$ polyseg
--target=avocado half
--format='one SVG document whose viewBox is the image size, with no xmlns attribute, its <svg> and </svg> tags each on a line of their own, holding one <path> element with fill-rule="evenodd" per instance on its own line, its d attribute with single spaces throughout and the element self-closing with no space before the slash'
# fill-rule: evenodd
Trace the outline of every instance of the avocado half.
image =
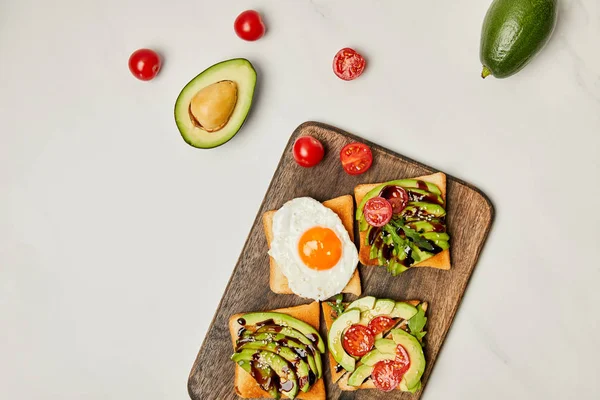
<svg viewBox="0 0 600 400">
<path fill-rule="evenodd" d="M 184 140 L 190 145 L 197 148 L 214 148 L 227 142 L 237 133 L 245 121 L 251 107 L 257 78 L 256 72 L 251 63 L 245 59 L 238 58 L 221 62 L 210 67 L 196 76 L 183 88 L 176 101 L 175 108 L 175 120 L 178 128 Z"/>
</svg>

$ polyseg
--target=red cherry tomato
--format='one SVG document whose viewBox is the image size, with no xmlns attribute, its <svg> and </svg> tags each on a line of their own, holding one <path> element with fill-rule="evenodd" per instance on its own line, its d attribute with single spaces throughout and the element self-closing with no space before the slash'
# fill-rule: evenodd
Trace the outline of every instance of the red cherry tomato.
<svg viewBox="0 0 600 400">
<path fill-rule="evenodd" d="M 237 17 L 234 23 L 234 28 L 237 35 L 242 39 L 248 41 L 254 41 L 259 39 L 265 34 L 265 26 L 259 13 L 253 10 L 246 10 Z"/>
<path fill-rule="evenodd" d="M 368 224 L 375 227 L 380 227 L 385 225 L 391 220 L 392 216 L 392 207 L 390 203 L 385 199 L 381 197 L 374 197 L 366 202 L 364 206 L 363 213 Z"/>
<path fill-rule="evenodd" d="M 382 333 L 394 327 L 396 323 L 395 319 L 385 316 L 378 316 L 373 319 L 369 322 L 368 327 L 374 336 L 378 334 Z"/>
<path fill-rule="evenodd" d="M 140 49 L 132 53 L 129 59 L 129 68 L 132 74 L 137 78 L 141 80 L 146 81 L 153 79 L 159 72 L 161 65 L 161 60 L 158 54 L 152 50 L 148 49 Z"/>
<path fill-rule="evenodd" d="M 397 214 L 401 213 L 408 204 L 409 198 L 407 191 L 403 187 L 392 185 L 393 186 L 388 186 L 383 189 L 380 195 L 382 197 L 389 201 L 392 206 L 393 214 Z"/>
<path fill-rule="evenodd" d="M 349 327 L 344 334 L 342 340 L 342 344 L 345 351 L 349 354 L 356 357 L 361 357 L 368 353 L 372 348 L 374 344 L 374 337 L 370 330 L 365 326 L 356 324 Z"/>
<path fill-rule="evenodd" d="M 344 169 L 349 175 L 358 175 L 367 171 L 372 166 L 373 156 L 371 150 L 367 145 L 356 142 L 355 143 L 351 143 L 343 147 L 340 153 L 341 162 Z"/>
<path fill-rule="evenodd" d="M 398 387 L 403 377 L 403 373 L 396 361 L 392 360 L 384 360 L 375 364 L 372 374 L 373 381 L 376 388 L 385 392 L 391 391 Z"/>
<path fill-rule="evenodd" d="M 355 79 L 363 73 L 366 63 L 365 59 L 358 53 L 354 50 L 350 48 L 342 48 L 335 56 L 333 62 L 333 69 L 335 74 L 340 78 L 347 81 Z"/>
<path fill-rule="evenodd" d="M 307 167 L 312 167 L 318 164 L 322 159 L 324 155 L 324 148 L 320 141 L 310 136 L 304 136 L 297 139 L 296 140 L 293 147 L 293 157 L 300 166 Z"/>
<path fill-rule="evenodd" d="M 409 355 L 407 351 L 402 345 L 398 344 L 396 350 L 396 356 L 395 360 L 397 363 L 403 375 L 409 368 L 410 366 L 410 359 Z"/>
</svg>

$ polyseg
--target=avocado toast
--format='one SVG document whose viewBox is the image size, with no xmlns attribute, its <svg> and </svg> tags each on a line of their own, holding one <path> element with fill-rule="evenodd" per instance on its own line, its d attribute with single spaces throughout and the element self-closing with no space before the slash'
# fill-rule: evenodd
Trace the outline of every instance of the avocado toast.
<svg viewBox="0 0 600 400">
<path fill-rule="evenodd" d="M 429 304 L 417 300 L 400 302 L 388 299 L 377 299 L 368 295 L 351 303 L 321 303 L 328 332 L 329 359 L 332 379 L 343 391 L 352 391 L 360 389 L 383 389 L 375 382 L 374 371 L 385 363 L 396 362 L 401 358 L 404 362 L 399 366 L 402 370 L 398 372 L 397 381 L 389 390 L 395 389 L 414 393 L 421 388 L 420 378 L 424 371 L 426 362 L 422 347 L 422 340 L 426 333 L 423 329 L 427 319 L 424 315 Z M 355 336 L 349 337 L 349 331 L 357 326 L 368 326 L 373 336 L 373 340 L 362 352 L 360 356 L 353 356 L 347 352 L 352 348 L 349 341 L 355 340 Z M 383 324 L 381 319 L 389 321 Z"/>
<path fill-rule="evenodd" d="M 309 304 L 264 312 L 257 312 L 233 315 L 229 321 L 229 328 L 233 346 L 235 351 L 231 358 L 236 362 L 234 387 L 237 394 L 243 398 L 295 398 L 307 400 L 325 400 L 326 396 L 323 377 L 321 353 L 325 351 L 325 344 L 318 332 L 320 323 L 320 310 L 318 301 Z"/>
<path fill-rule="evenodd" d="M 391 275 L 397 275 L 412 267 L 429 267 L 448 270 L 451 266 L 449 244 L 450 237 L 446 227 L 446 176 L 442 172 L 429 175 L 380 183 L 358 185 L 354 191 L 355 199 L 357 204 L 356 217 L 359 225 L 360 239 L 359 261 L 367 266 L 386 266 Z M 406 197 L 406 201 L 400 209 L 384 227 L 371 227 L 364 218 L 364 208 L 367 201 L 377 196 L 387 197 L 392 200 L 396 189 Z"/>
</svg>

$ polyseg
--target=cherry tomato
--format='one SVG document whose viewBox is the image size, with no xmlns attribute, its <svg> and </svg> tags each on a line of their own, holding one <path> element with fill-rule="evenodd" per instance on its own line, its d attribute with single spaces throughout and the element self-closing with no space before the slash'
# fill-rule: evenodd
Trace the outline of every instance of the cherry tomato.
<svg viewBox="0 0 600 400">
<path fill-rule="evenodd" d="M 372 374 L 373 381 L 376 388 L 385 392 L 391 391 L 398 387 L 403 377 L 403 373 L 396 361 L 392 360 L 384 360 L 375 364 Z"/>
<path fill-rule="evenodd" d="M 375 197 L 370 199 L 366 202 L 364 206 L 363 213 L 368 224 L 375 227 L 380 227 L 385 225 L 391 220 L 392 216 L 392 207 L 390 203 L 385 199 L 381 197 Z"/>
<path fill-rule="evenodd" d="M 368 353 L 372 348 L 374 344 L 374 336 L 366 326 L 356 324 L 349 327 L 344 334 L 342 339 L 342 344 L 345 351 L 352 356 L 361 357 Z"/>
<path fill-rule="evenodd" d="M 335 74 L 340 78 L 347 81 L 355 79 L 361 75 L 365 69 L 366 61 L 361 55 L 351 48 L 342 48 L 335 56 L 333 62 L 333 69 Z"/>
<path fill-rule="evenodd" d="M 378 316 L 373 319 L 369 322 L 368 327 L 371 331 L 373 335 L 378 335 L 376 334 L 382 333 L 390 329 L 395 326 L 396 322 L 395 320 L 389 317 L 385 316 Z"/>
<path fill-rule="evenodd" d="M 407 351 L 402 345 L 398 344 L 396 350 L 396 356 L 395 360 L 398 364 L 398 366 L 403 374 L 409 369 L 410 365 L 410 359 L 409 355 Z"/>
<path fill-rule="evenodd" d="M 259 39 L 265 34 L 265 26 L 259 13 L 253 10 L 246 10 L 237 17 L 234 23 L 234 28 L 237 35 L 242 39 L 248 41 L 254 41 Z"/>
<path fill-rule="evenodd" d="M 392 185 L 384 188 L 380 194 L 380 196 L 388 200 L 392 206 L 393 214 L 397 214 L 401 213 L 408 204 L 409 198 L 407 191 L 403 187 L 399 186 Z"/>
<path fill-rule="evenodd" d="M 148 49 L 140 49 L 132 53 L 129 59 L 129 68 L 132 74 L 137 78 L 141 80 L 146 81 L 153 79 L 159 72 L 161 65 L 161 60 L 158 54 L 152 50 Z"/>
<path fill-rule="evenodd" d="M 296 139 L 293 148 L 293 157 L 300 166 L 307 167 L 312 167 L 318 164 L 322 159 L 324 155 L 324 148 L 320 141 L 313 137 L 309 136 L 303 136 Z"/>
<path fill-rule="evenodd" d="M 340 153 L 341 162 L 344 169 L 349 175 L 358 175 L 367 171 L 372 166 L 373 156 L 371 150 L 367 145 L 356 142 L 355 143 L 351 143 L 343 147 Z"/>
</svg>

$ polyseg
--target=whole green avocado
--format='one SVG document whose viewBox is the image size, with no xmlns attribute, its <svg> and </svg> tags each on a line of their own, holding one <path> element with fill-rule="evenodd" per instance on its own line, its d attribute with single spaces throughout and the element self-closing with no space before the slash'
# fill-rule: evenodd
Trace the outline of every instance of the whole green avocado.
<svg viewBox="0 0 600 400">
<path fill-rule="evenodd" d="M 483 65 L 482 78 L 492 75 L 497 78 L 506 78 L 520 71 L 545 45 L 549 39 L 555 27 L 557 18 L 557 0 L 494 0 L 485 17 L 482 28 L 480 52 L 480 59 Z"/>
</svg>

